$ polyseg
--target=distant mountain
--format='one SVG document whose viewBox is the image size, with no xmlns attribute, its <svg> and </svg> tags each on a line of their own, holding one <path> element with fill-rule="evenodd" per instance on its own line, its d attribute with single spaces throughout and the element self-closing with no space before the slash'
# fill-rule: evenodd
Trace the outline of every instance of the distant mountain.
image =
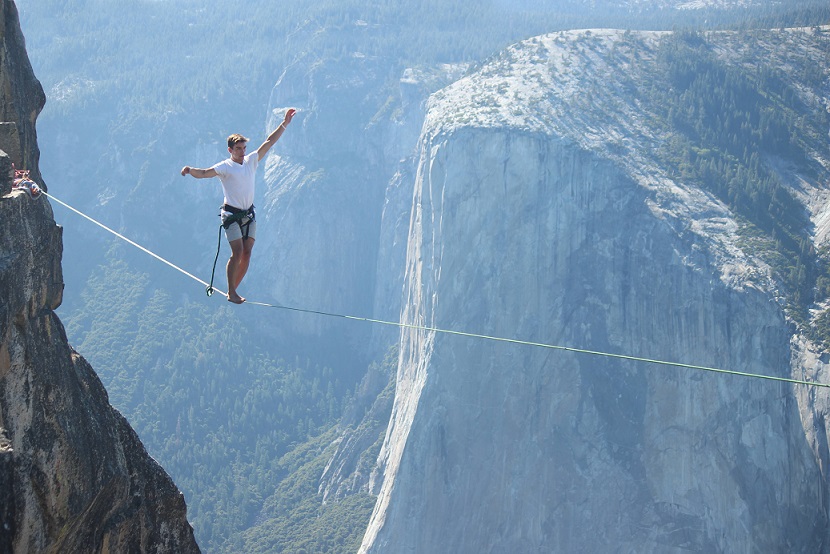
<svg viewBox="0 0 830 554">
<path fill-rule="evenodd" d="M 794 325 L 799 283 L 777 265 L 782 257 L 825 277 L 827 258 L 814 256 L 826 243 L 830 165 L 827 62 L 830 27 L 735 33 L 654 33 L 593 30 L 553 33 L 518 43 L 431 97 L 420 142 L 407 248 L 402 321 L 413 327 L 402 330 L 393 412 L 369 487 L 379 496 L 360 552 L 419 552 L 664 551 L 668 550 L 822 552 L 828 538 L 825 401 L 811 386 L 707 372 L 699 366 L 830 384 L 825 345 L 810 343 L 810 322 Z M 551 345 L 555 348 L 459 337 L 439 329 L 457 330 Z M 816 290 L 809 286 L 813 313 L 826 305 L 826 291 Z M 637 360 L 637 356 L 692 365 L 680 369 Z M 803 245 L 792 254 L 786 233 Z"/>
</svg>

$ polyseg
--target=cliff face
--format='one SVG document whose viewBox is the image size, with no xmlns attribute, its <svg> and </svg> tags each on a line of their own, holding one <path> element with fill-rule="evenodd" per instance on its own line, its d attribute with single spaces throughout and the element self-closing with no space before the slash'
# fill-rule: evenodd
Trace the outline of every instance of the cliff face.
<svg viewBox="0 0 830 554">
<path fill-rule="evenodd" d="M 4 530 L 0 537 L 0 551 L 9 552 L 199 552 L 186 516 L 185 500 L 163 469 L 150 457 L 124 418 L 109 405 L 106 392 L 91 367 L 68 344 L 63 327 L 54 311 L 61 303 L 63 293 L 61 228 L 56 226 L 47 197 L 32 198 L 20 190 L 11 191 L 8 177 L 11 161 L 4 152 L 0 159 L 2 194 L 0 198 L 0 361 L 0 516 Z M 43 94 L 26 57 L 13 1 L 4 1 L 2 16 L 5 27 L 2 71 L 0 77 L 5 115 L 18 131 L 19 158 L 37 179 L 37 145 L 33 138 L 35 119 L 43 104 Z"/>
<path fill-rule="evenodd" d="M 519 45 L 432 97 L 422 137 L 409 232 L 402 318 L 405 323 L 787 377 L 826 376 L 826 366 L 785 320 L 765 264 L 740 248 L 735 215 L 709 194 L 668 176 L 654 162 L 653 151 L 665 137 L 630 88 L 648 73 L 657 33 L 586 32 L 540 37 Z M 396 396 L 374 484 L 379 496 L 361 552 L 660 552 L 686 550 L 705 552 L 818 552 L 827 545 L 827 486 L 826 391 L 764 381 L 406 329 L 401 334 Z M 818 54 L 827 47 L 824 32 L 794 31 L 786 48 L 775 31 L 757 44 Z M 798 182 L 804 198 L 819 198 L 826 182 L 800 177 L 785 163 L 777 165 L 785 182 Z M 709 37 L 725 58 L 741 58 L 741 49 L 726 34 Z M 807 102 L 826 103 L 827 91 L 797 84 Z M 623 60 L 636 49 L 629 67 L 609 67 L 608 59 Z M 825 153 L 815 152 L 818 164 L 826 163 Z"/>
<path fill-rule="evenodd" d="M 17 8 L 12 0 L 2 0 L 2 15 L 0 15 L 0 31 L 2 35 L 0 45 L 0 73 L 3 77 L 0 81 L 0 148 L 8 155 L 18 168 L 30 169 L 30 175 L 39 180 L 39 172 L 38 168 L 39 152 L 35 127 L 36 119 L 45 104 L 45 95 L 41 86 L 35 77 L 25 51 L 25 42 L 20 28 Z"/>
<path fill-rule="evenodd" d="M 375 316 L 396 319 L 399 313 L 401 272 L 408 216 L 399 213 L 408 212 L 411 181 L 400 187 L 400 172 L 414 154 L 428 95 L 451 81 L 460 68 L 452 66 L 419 70 L 405 69 L 398 77 L 392 72 L 397 60 L 356 57 L 349 60 L 304 60 L 287 68 L 274 88 L 270 102 L 269 129 L 277 127 L 289 105 L 301 108 L 278 148 L 278 154 L 267 157 L 265 201 L 257 213 L 271 231 L 257 241 L 259 251 L 269 253 L 262 258 L 264 280 L 256 286 L 283 303 L 294 306 L 325 306 L 327 311 L 350 314 L 370 314 L 375 305 Z M 297 316 L 290 328 L 301 335 L 342 334 L 353 330 L 340 328 L 330 320 L 312 316 Z M 380 356 L 392 342 L 387 335 L 380 347 Z M 396 191 L 404 191 L 405 203 L 397 203 Z M 351 337 L 353 343 L 366 343 L 366 336 Z M 386 266 L 378 270 L 373 262 L 380 257 Z"/>
</svg>

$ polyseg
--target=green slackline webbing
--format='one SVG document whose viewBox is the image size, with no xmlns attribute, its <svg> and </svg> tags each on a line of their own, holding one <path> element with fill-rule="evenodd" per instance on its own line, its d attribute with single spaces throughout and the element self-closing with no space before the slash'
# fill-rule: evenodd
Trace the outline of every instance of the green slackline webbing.
<svg viewBox="0 0 830 554">
<path fill-rule="evenodd" d="M 339 318 L 410 329 L 458 336 L 569 352 L 682 368 L 711 372 L 729 375 L 761 379 L 808 386 L 830 388 L 830 384 L 754 373 L 737 371 L 705 366 L 660 360 L 549 344 L 439 328 L 336 313 L 247 300 L 245 304 L 255 305 L 329 317 Z M 227 293 L 217 289 L 213 289 L 212 285 L 202 280 L 120 234 L 53 196 L 44 192 L 48 197 L 116 236 L 194 280 L 227 297 Z"/>
<path fill-rule="evenodd" d="M 339 314 L 272 304 L 245 301 L 254 305 L 277 308 L 293 311 L 354 320 L 431 332 L 454 335 L 500 342 L 551 349 L 639 362 L 706 371 L 724 374 L 813 386 L 830 388 L 830 384 L 745 372 L 724 369 L 704 366 L 659 360 L 634 356 L 582 349 L 536 342 L 494 336 L 404 323 L 387 321 L 370 318 Z"/>
</svg>

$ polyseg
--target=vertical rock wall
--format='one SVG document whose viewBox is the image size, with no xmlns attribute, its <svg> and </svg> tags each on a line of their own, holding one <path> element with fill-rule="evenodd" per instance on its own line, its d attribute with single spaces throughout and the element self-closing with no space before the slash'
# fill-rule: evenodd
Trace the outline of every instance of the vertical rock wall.
<svg viewBox="0 0 830 554">
<path fill-rule="evenodd" d="M 47 197 L 33 198 L 21 190 L 12 191 L 9 176 L 11 161 L 4 151 L 0 156 L 0 307 L 0 552 L 128 552 L 187 553 L 199 551 L 187 520 L 184 499 L 164 470 L 150 457 L 127 421 L 108 403 L 107 394 L 91 367 L 68 344 L 64 329 L 54 310 L 61 304 L 63 292 L 61 228 L 55 224 Z M 34 131 L 35 121 L 44 101 L 42 89 L 33 76 L 25 50 L 13 1 L 4 0 L 0 17 L 4 32 L 0 68 L 0 93 L 3 117 L 20 140 L 7 147 L 37 179 L 38 150 Z"/>
<path fill-rule="evenodd" d="M 25 50 L 25 41 L 20 28 L 18 13 L 13 0 L 2 0 L 2 13 L 0 13 L 0 52 L 0 149 L 6 152 L 17 167 L 30 170 L 30 175 L 40 183 L 39 165 L 39 152 L 35 127 L 37 117 L 45 103 L 45 95 L 41 86 L 34 75 Z"/>
<path fill-rule="evenodd" d="M 827 524 L 822 480 L 802 430 L 791 385 L 414 330 L 403 330 L 395 405 L 380 459 L 383 478 L 378 501 L 361 552 L 590 552 L 609 551 L 662 552 L 678 550 L 748 552 L 817 552 L 821 547 Z M 656 198 L 614 165 L 557 136 L 510 131 L 464 129 L 425 140 L 413 202 L 405 291 L 404 322 L 531 341 L 777 375 L 788 374 L 790 332 L 776 304 L 762 290 L 724 282 L 699 238 L 662 212 Z M 728 215 L 713 203 L 711 218 Z"/>
<path fill-rule="evenodd" d="M 60 265 L 61 249 L 61 228 L 55 225 L 46 198 L 33 199 L 17 190 L 0 198 L 0 287 L 4 300 L 0 308 L 0 430 L 3 436 L 0 457 L 1 480 L 8 485 L 0 489 L 0 513 L 9 532 L 3 535 L 10 552 L 199 552 L 186 516 L 185 500 L 163 469 L 150 457 L 124 418 L 108 404 L 107 394 L 91 367 L 68 345 L 63 327 L 54 311 L 61 302 L 63 287 Z"/>
</svg>

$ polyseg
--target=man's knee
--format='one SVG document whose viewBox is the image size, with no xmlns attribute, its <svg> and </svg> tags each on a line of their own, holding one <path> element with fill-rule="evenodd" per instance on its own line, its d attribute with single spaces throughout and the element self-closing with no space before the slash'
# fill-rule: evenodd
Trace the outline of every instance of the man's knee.
<svg viewBox="0 0 830 554">
<path fill-rule="evenodd" d="M 246 257 L 250 257 L 251 255 L 254 244 L 254 239 L 243 239 L 242 249 L 243 247 L 243 253 Z"/>
<path fill-rule="evenodd" d="M 238 239 L 229 242 L 231 250 L 231 258 L 237 258 L 237 259 L 242 257 L 246 249 L 244 247 L 242 239 Z"/>
</svg>

